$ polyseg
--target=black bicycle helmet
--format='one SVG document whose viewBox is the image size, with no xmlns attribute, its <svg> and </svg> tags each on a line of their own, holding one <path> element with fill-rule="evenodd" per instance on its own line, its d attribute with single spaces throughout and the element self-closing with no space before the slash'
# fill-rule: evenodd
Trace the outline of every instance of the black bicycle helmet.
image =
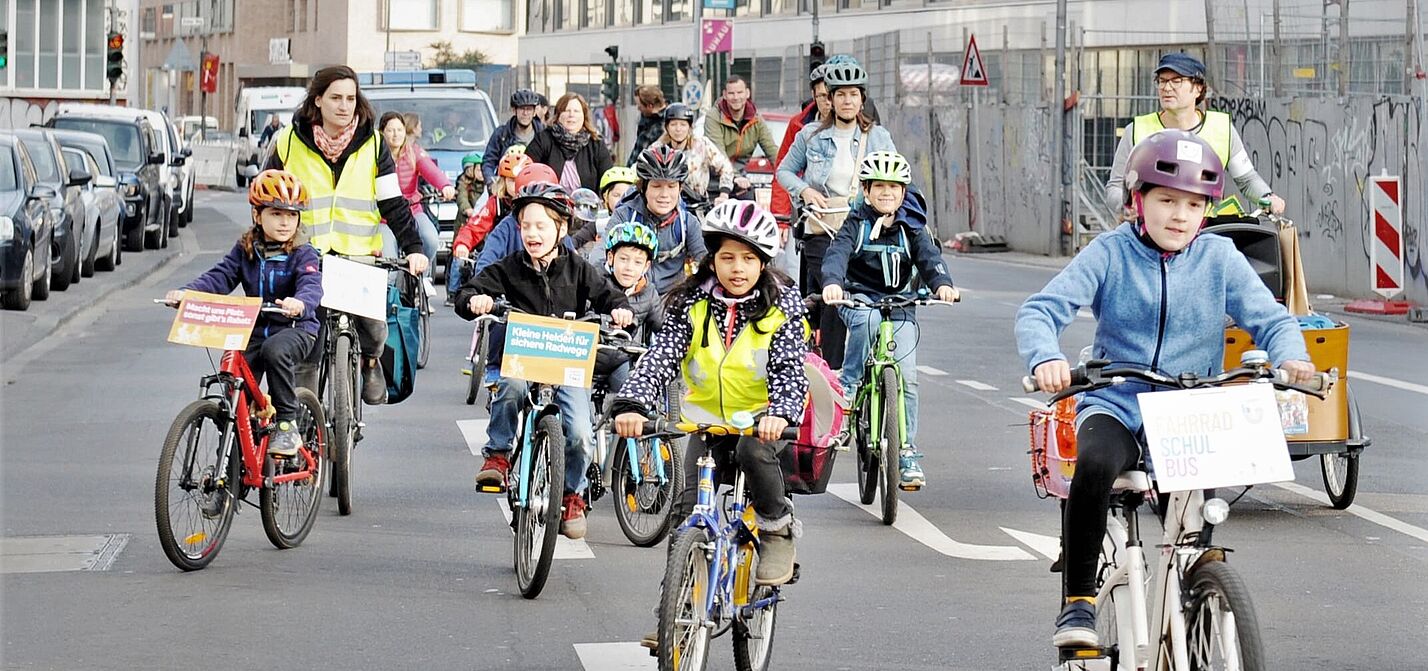
<svg viewBox="0 0 1428 671">
<path fill-rule="evenodd" d="M 513 109 L 520 107 L 535 106 L 539 105 L 540 99 L 539 94 L 530 89 L 522 88 L 513 92 L 510 97 L 510 107 Z"/>
<path fill-rule="evenodd" d="M 564 188 L 557 183 L 549 182 L 533 182 L 520 189 L 512 204 L 512 212 L 520 213 L 527 204 L 540 203 L 556 211 L 559 216 L 567 220 L 571 217 L 573 203 L 570 196 Z"/>
<path fill-rule="evenodd" d="M 655 145 L 643 151 L 636 162 L 635 169 L 641 185 L 653 180 L 668 180 L 682 183 L 687 177 L 689 172 L 687 161 L 683 152 L 664 145 Z"/>
<path fill-rule="evenodd" d="M 675 103 L 667 106 L 663 112 L 663 123 L 666 124 L 673 120 L 682 120 L 693 124 L 696 117 L 696 110 L 690 106 L 680 103 Z"/>
</svg>

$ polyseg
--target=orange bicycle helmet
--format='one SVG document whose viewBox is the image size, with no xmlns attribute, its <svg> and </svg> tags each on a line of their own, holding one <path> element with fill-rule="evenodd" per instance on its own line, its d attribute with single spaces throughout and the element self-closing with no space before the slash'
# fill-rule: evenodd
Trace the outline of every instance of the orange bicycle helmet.
<svg viewBox="0 0 1428 671">
<path fill-rule="evenodd" d="M 310 202 L 308 191 L 298 178 L 293 174 L 284 170 L 270 169 L 262 172 L 252 179 L 248 194 L 250 205 L 256 208 L 263 207 L 302 212 L 308 209 Z"/>
<path fill-rule="evenodd" d="M 507 178 L 514 179 L 528 166 L 533 163 L 532 159 L 527 155 L 523 153 L 517 154 L 506 154 L 500 160 L 498 166 L 498 176 Z"/>
<path fill-rule="evenodd" d="M 544 164 L 540 164 L 532 163 L 530 166 L 522 171 L 521 175 L 516 178 L 515 185 L 518 192 L 524 189 L 527 185 L 538 182 L 544 182 L 559 183 L 559 178 L 551 167 Z"/>
</svg>

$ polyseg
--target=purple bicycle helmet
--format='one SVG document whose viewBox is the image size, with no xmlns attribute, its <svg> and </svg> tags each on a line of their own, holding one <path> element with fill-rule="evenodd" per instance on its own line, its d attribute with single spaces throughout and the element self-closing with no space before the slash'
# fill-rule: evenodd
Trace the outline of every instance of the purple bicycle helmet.
<svg viewBox="0 0 1428 671">
<path fill-rule="evenodd" d="M 1153 186 L 1167 187 L 1205 196 L 1211 200 L 1217 200 L 1223 195 L 1225 184 L 1224 166 L 1212 147 L 1196 134 L 1178 129 L 1167 129 L 1155 133 L 1136 144 L 1127 162 L 1125 180 L 1128 195 Z"/>
</svg>

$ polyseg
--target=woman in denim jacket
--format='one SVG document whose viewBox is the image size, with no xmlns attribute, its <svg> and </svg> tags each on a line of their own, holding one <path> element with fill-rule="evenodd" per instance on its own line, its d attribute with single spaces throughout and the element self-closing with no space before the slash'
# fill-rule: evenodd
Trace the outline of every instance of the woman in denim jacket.
<svg viewBox="0 0 1428 671">
<path fill-rule="evenodd" d="M 888 130 L 872 122 L 862 111 L 866 95 L 867 73 L 856 61 L 824 65 L 824 78 L 832 103 L 832 119 L 828 122 L 808 126 L 799 132 L 777 171 L 778 182 L 795 198 L 795 213 L 803 206 L 822 208 L 847 206 L 851 210 L 861 198 L 857 177 L 859 161 L 867 155 L 877 151 L 897 152 Z M 825 215 L 816 220 L 806 218 L 799 224 L 804 238 L 800 268 L 800 289 L 805 295 L 821 291 L 824 284 L 821 270 L 826 251 L 848 213 Z M 821 355 L 835 370 L 842 366 L 845 327 L 834 310 L 826 310 L 814 308 L 810 320 L 819 327 Z"/>
</svg>

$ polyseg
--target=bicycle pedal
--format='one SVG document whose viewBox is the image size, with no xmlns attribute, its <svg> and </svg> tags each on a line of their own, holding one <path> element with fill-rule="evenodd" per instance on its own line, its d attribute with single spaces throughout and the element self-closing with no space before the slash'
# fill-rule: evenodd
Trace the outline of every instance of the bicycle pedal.
<svg viewBox="0 0 1428 671">
<path fill-rule="evenodd" d="M 903 491 L 910 492 L 917 492 L 923 489 L 923 485 L 904 485 L 900 484 L 898 488 Z"/>
<path fill-rule="evenodd" d="M 475 490 L 479 493 L 500 494 L 506 493 L 507 489 L 503 486 L 499 485 L 477 485 Z"/>
<path fill-rule="evenodd" d="M 1061 663 L 1095 660 L 1109 659 L 1113 652 L 1111 648 L 1101 647 L 1093 647 L 1089 648 L 1059 648 L 1059 659 Z M 1079 666 L 1067 666 L 1068 669 L 1086 669 L 1099 668 L 1090 666 L 1083 667 Z"/>
</svg>

